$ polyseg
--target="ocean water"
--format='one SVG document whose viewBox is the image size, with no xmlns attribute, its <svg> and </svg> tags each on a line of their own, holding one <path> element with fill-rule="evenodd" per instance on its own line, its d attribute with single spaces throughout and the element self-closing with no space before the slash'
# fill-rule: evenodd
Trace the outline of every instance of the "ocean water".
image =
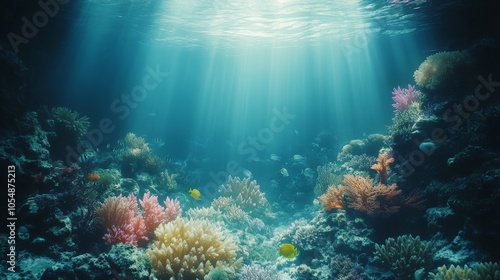
<svg viewBox="0 0 500 280">
<path fill-rule="evenodd" d="M 498 86 L 500 49 L 497 11 L 494 1 L 367 0 L 293 0 L 251 1 L 245 0 L 43 1 L 1 4 L 2 42 L 2 163 L 17 183 L 5 187 L 12 200 L 4 219 L 15 224 L 2 236 L 3 274 L 8 279 L 255 279 L 442 279 L 438 267 L 454 265 L 479 275 L 480 266 L 492 261 L 489 275 L 471 279 L 499 279 L 498 224 L 499 173 L 497 124 L 500 118 L 495 90 Z M 155 261 L 175 258 L 155 255 L 162 222 L 167 235 L 179 228 L 210 235 L 210 226 L 231 244 L 235 255 L 220 253 L 201 272 L 170 271 Z M 146 192 L 157 198 L 166 214 L 148 212 Z M 108 204 L 116 198 L 129 210 L 138 207 L 128 216 Z M 166 239 L 164 245 L 175 247 L 179 239 L 205 241 L 201 236 Z M 119 200 L 134 194 L 132 205 Z M 386 260 L 383 255 L 384 248 L 392 252 Z M 107 259 L 102 267 L 90 264 Z M 169 213 L 179 206 L 183 214 Z M 216 260 L 227 261 L 216 269 Z M 179 204 L 164 202 L 168 196 Z"/>
</svg>

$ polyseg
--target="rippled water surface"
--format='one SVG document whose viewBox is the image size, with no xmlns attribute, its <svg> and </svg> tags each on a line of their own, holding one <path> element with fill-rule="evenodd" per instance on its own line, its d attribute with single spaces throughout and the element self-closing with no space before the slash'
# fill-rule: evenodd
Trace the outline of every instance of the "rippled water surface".
<svg viewBox="0 0 500 280">
<path fill-rule="evenodd" d="M 123 30 L 139 33 L 152 42 L 164 42 L 170 45 L 212 45 L 232 46 L 237 44 L 254 45 L 272 45 L 282 46 L 307 41 L 315 42 L 327 40 L 346 40 L 360 34 L 381 35 L 393 35 L 402 34 L 439 25 L 441 20 L 439 16 L 442 10 L 457 5 L 458 1 L 446 1 L 436 2 L 421 0 L 414 1 L 410 0 L 365 1 L 355 0 L 212 0 L 174 0 L 170 1 L 88 1 L 80 19 L 83 24 L 93 23 L 103 28 L 116 28 L 116 24 L 122 24 Z"/>
</svg>

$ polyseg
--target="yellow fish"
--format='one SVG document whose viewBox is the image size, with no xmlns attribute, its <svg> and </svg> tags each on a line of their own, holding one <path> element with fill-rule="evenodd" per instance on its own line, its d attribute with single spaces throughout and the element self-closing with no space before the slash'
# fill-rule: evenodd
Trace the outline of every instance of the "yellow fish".
<svg viewBox="0 0 500 280">
<path fill-rule="evenodd" d="M 279 250 L 279 253 L 283 256 L 287 258 L 293 258 L 299 254 L 298 250 L 294 245 L 287 243 L 283 244 L 282 244 Z"/>
<path fill-rule="evenodd" d="M 201 200 L 201 194 L 199 190 L 195 189 L 190 189 L 189 192 L 191 196 L 192 197 L 196 200 Z"/>
</svg>

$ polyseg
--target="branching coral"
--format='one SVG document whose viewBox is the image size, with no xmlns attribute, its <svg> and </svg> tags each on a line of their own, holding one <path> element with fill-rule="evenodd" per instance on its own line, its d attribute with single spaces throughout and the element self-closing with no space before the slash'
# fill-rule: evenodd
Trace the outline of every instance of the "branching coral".
<svg viewBox="0 0 500 280">
<path fill-rule="evenodd" d="M 344 175 L 345 193 L 347 200 L 347 206 L 356 210 L 364 212 L 370 215 L 379 214 L 390 214 L 399 210 L 399 206 L 393 204 L 397 202 L 401 195 L 401 190 L 397 190 L 397 185 L 393 184 L 389 186 L 381 184 L 373 185 L 373 179 L 360 176 Z"/>
<path fill-rule="evenodd" d="M 252 265 L 244 265 L 241 270 L 241 273 L 239 277 L 240 280 L 276 280 L 280 279 L 278 272 L 273 268 L 267 267 L 263 267 L 259 265 L 255 264 L 250 264 Z"/>
<path fill-rule="evenodd" d="M 138 242 L 147 241 L 146 225 L 142 216 L 138 215 L 138 207 L 136 197 L 132 194 L 126 197 L 121 196 L 107 198 L 96 211 L 99 217 L 106 228 L 106 233 L 103 239 L 110 245 L 120 243 L 130 243 L 137 246 Z"/>
<path fill-rule="evenodd" d="M 464 68 L 471 63 L 470 55 L 468 53 L 460 51 L 455 51 L 451 52 L 441 52 L 428 56 L 425 60 L 414 73 L 415 82 L 420 87 L 433 90 L 442 88 L 448 85 L 453 77 Z"/>
<path fill-rule="evenodd" d="M 329 186 L 327 190 L 324 194 L 319 197 L 320 202 L 322 203 L 323 207 L 325 210 L 340 209 L 345 208 L 343 194 L 345 187 L 341 185 L 337 185 L 339 186 Z"/>
<path fill-rule="evenodd" d="M 135 196 L 132 194 L 126 197 L 121 196 L 115 197 L 108 197 L 96 211 L 102 222 L 104 226 L 108 228 L 125 224 L 127 222 L 138 212 L 138 208 Z"/>
<path fill-rule="evenodd" d="M 201 208 L 190 208 L 187 212 L 186 214 L 188 218 L 195 219 L 204 219 L 212 221 L 218 221 L 222 215 L 222 212 L 219 210 L 217 210 L 212 207 L 205 207 Z"/>
<path fill-rule="evenodd" d="M 388 267 L 397 275 L 399 279 L 413 279 L 415 271 L 420 268 L 425 267 L 429 265 L 434 253 L 434 250 L 431 242 L 425 241 L 421 241 L 419 236 L 413 237 L 410 235 L 404 235 L 397 238 L 398 239 L 390 238 L 386 239 L 385 244 L 381 245 L 376 244 L 375 247 L 376 250 L 374 260 Z"/>
<path fill-rule="evenodd" d="M 240 208 L 247 212 L 251 215 L 258 215 L 256 216 L 264 215 L 268 216 L 271 215 L 270 210 L 270 205 L 266 198 L 264 193 L 260 191 L 260 187 L 255 180 L 251 181 L 249 177 L 242 180 L 237 177 L 229 176 L 227 184 L 221 186 L 219 190 L 220 195 L 224 197 L 232 197 Z"/>
<path fill-rule="evenodd" d="M 429 273 L 429 280 L 453 280 L 457 279 L 478 280 L 500 280 L 500 268 L 498 264 L 489 262 L 491 263 L 479 263 L 474 266 L 474 268 L 471 268 L 466 265 L 464 267 L 451 265 L 448 269 L 445 265 L 438 268 L 436 273 Z"/>
<path fill-rule="evenodd" d="M 241 263 L 241 259 L 236 260 L 236 254 L 237 246 L 230 237 L 223 235 L 222 230 L 218 225 L 205 220 L 190 220 L 183 218 L 179 218 L 170 223 L 160 225 L 155 231 L 156 240 L 147 251 L 155 274 L 159 277 L 174 279 L 207 279 L 209 273 L 216 268 L 223 270 L 234 276 Z"/>
<path fill-rule="evenodd" d="M 149 192 L 144 194 L 143 198 L 140 202 L 143 211 L 140 214 L 136 197 L 132 194 L 126 197 L 121 196 L 115 197 L 108 197 L 96 211 L 107 231 L 104 238 L 108 244 L 126 243 L 130 243 L 136 246 L 144 241 L 146 241 L 159 224 L 169 222 L 181 215 L 181 209 L 178 201 L 167 197 L 165 201 L 166 208 L 160 206 L 156 196 L 151 196 Z"/>
<path fill-rule="evenodd" d="M 164 184 L 167 188 L 167 190 L 176 190 L 178 186 L 178 184 L 176 180 L 178 176 L 178 174 L 174 173 L 169 173 L 168 170 L 164 170 L 166 171 L 160 173 L 160 179 L 163 185 Z"/>
<path fill-rule="evenodd" d="M 401 89 L 398 85 L 398 89 L 394 88 L 392 93 L 393 97 L 391 98 L 396 102 L 392 105 L 396 110 L 397 111 L 404 111 L 408 108 L 410 104 L 417 100 L 421 92 L 417 90 L 416 90 L 414 86 L 408 85 L 408 89 Z"/>
<path fill-rule="evenodd" d="M 389 165 L 393 163 L 394 162 L 394 158 L 390 157 L 388 153 L 380 153 L 377 159 L 377 163 L 371 166 L 371 170 L 372 169 L 378 172 L 379 176 L 379 183 L 383 184 L 387 184 L 388 176 Z"/>
</svg>

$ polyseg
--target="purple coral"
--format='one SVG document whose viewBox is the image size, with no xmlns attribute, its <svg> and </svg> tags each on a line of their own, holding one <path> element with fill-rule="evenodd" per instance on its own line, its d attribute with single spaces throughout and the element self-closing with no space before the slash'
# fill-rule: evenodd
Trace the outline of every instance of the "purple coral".
<svg viewBox="0 0 500 280">
<path fill-rule="evenodd" d="M 420 91 L 416 90 L 414 86 L 408 85 L 408 89 L 401 89 L 398 85 L 398 89 L 394 88 L 392 93 L 393 97 L 392 98 L 395 102 L 392 106 L 396 109 L 395 112 L 399 111 L 400 112 L 404 111 L 408 108 L 410 104 L 416 100 L 420 93 Z"/>
</svg>

